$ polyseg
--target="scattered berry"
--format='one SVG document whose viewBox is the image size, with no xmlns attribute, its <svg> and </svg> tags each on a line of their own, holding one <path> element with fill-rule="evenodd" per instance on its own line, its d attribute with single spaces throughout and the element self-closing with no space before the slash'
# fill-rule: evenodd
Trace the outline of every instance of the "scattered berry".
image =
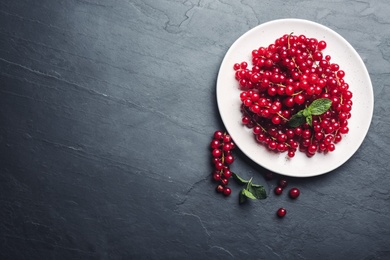
<svg viewBox="0 0 390 260">
<path fill-rule="evenodd" d="M 285 208 L 279 208 L 277 211 L 277 216 L 281 218 L 283 218 L 286 214 L 287 212 Z"/>
<path fill-rule="evenodd" d="M 284 179 L 280 179 L 278 182 L 279 186 L 283 188 L 287 187 L 288 183 L 287 180 Z"/>
<path fill-rule="evenodd" d="M 265 174 L 265 178 L 268 180 L 272 180 L 275 176 L 273 172 L 268 172 Z"/>
<path fill-rule="evenodd" d="M 222 193 L 224 191 L 224 187 L 222 185 L 218 185 L 216 189 L 218 191 L 216 192 Z"/>
<path fill-rule="evenodd" d="M 281 195 L 283 191 L 283 188 L 281 186 L 277 186 L 276 188 L 275 186 L 274 193 L 277 195 Z"/>
<path fill-rule="evenodd" d="M 292 199 L 296 199 L 300 194 L 300 192 L 298 188 L 292 188 L 291 190 L 290 188 L 289 195 Z"/>
</svg>

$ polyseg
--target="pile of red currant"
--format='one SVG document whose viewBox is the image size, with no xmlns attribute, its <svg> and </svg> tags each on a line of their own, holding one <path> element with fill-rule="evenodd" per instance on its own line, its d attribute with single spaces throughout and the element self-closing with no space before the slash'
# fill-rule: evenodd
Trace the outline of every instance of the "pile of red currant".
<svg viewBox="0 0 390 260">
<path fill-rule="evenodd" d="M 341 70 L 338 64 L 331 62 L 331 56 L 322 54 L 327 46 L 325 41 L 300 35 L 286 34 L 267 47 L 261 47 L 252 51 L 252 64 L 251 68 L 246 61 L 234 64 L 235 76 L 241 89 L 240 98 L 242 102 L 241 108 L 243 116 L 242 123 L 252 129 L 256 141 L 264 145 L 271 150 L 278 152 L 287 152 L 289 157 L 294 157 L 297 150 L 304 152 L 310 157 L 317 152 L 331 152 L 335 150 L 335 144 L 341 141 L 343 135 L 349 133 L 348 120 L 351 116 L 352 102 L 352 93 L 349 89 L 348 83 L 344 81 L 345 72 Z M 306 108 L 316 99 L 330 99 L 331 103 L 330 109 L 320 115 L 313 115 L 308 122 L 304 122 L 300 125 L 292 127 L 289 123 L 291 117 Z"/>
<path fill-rule="evenodd" d="M 229 196 L 231 193 L 231 189 L 228 187 L 229 179 L 232 175 L 232 172 L 230 170 L 229 165 L 233 163 L 234 158 L 231 152 L 235 147 L 235 145 L 230 135 L 221 131 L 217 130 L 213 135 L 213 139 L 210 144 L 212 152 L 212 156 L 213 160 L 214 168 L 212 175 L 213 175 L 213 179 L 219 183 L 217 187 L 217 192 L 222 193 L 226 196 Z"/>
</svg>

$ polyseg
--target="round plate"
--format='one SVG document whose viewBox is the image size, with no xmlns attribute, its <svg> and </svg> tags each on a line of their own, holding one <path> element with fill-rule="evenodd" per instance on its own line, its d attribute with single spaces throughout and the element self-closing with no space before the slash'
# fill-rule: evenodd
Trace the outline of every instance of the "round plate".
<svg viewBox="0 0 390 260">
<path fill-rule="evenodd" d="M 261 166 L 273 172 L 294 177 L 309 177 L 323 174 L 335 169 L 347 161 L 357 150 L 363 141 L 368 131 L 372 119 L 374 98 L 371 81 L 367 70 L 361 58 L 352 46 L 342 37 L 332 30 L 324 26 L 310 21 L 298 19 L 281 19 L 262 24 L 250 30 L 235 41 L 226 54 L 220 68 L 217 81 L 217 101 L 221 117 L 226 128 L 240 150 L 252 160 Z M 330 54 L 333 62 L 339 64 L 341 69 L 345 71 L 346 75 L 344 79 L 348 83 L 353 94 L 352 116 L 349 120 L 349 133 L 343 136 L 342 141 L 336 145 L 336 151 L 328 153 L 318 153 L 310 158 L 298 150 L 293 158 L 288 158 L 287 153 L 277 153 L 270 151 L 264 146 L 256 142 L 251 130 L 241 124 L 242 115 L 240 109 L 241 102 L 239 96 L 240 92 L 233 68 L 234 63 L 245 61 L 251 64 L 251 51 L 262 46 L 267 46 L 283 35 L 292 32 L 296 35 L 304 34 L 308 37 L 313 37 L 327 42 L 327 47 L 324 51 L 325 55 Z"/>
</svg>

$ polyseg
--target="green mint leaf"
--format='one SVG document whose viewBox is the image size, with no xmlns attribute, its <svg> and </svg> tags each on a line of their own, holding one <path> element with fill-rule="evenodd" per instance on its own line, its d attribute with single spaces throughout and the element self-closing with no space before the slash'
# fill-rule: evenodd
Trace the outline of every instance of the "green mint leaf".
<svg viewBox="0 0 390 260">
<path fill-rule="evenodd" d="M 289 121 L 288 122 L 289 126 L 293 127 L 297 127 L 305 123 L 305 116 L 303 114 L 303 110 L 300 111 L 291 117 Z"/>
<path fill-rule="evenodd" d="M 242 204 L 246 202 L 247 198 L 244 193 L 245 193 L 245 189 L 242 189 L 240 193 L 239 194 L 239 203 Z"/>
<path fill-rule="evenodd" d="M 249 198 L 255 200 L 256 198 L 256 196 L 255 195 L 251 193 L 251 191 L 247 189 L 243 189 L 242 192 L 243 196 L 246 196 L 244 197 Z"/>
<path fill-rule="evenodd" d="M 310 115 L 306 117 L 306 121 L 311 127 L 312 125 L 312 116 Z"/>
<path fill-rule="evenodd" d="M 325 98 L 321 98 L 313 101 L 308 108 L 309 112 L 310 110 L 311 115 L 320 115 L 324 113 L 331 107 L 332 103 L 333 102 L 329 99 Z"/>
<path fill-rule="evenodd" d="M 303 109 L 302 112 L 303 116 L 307 117 L 310 116 L 311 116 L 311 111 L 307 108 Z"/>
<path fill-rule="evenodd" d="M 254 184 L 249 187 L 249 189 L 250 193 L 257 199 L 263 199 L 267 198 L 267 195 L 264 187 L 260 185 L 256 185 Z"/>
<path fill-rule="evenodd" d="M 235 173 L 232 172 L 232 175 L 233 179 L 237 181 L 237 183 L 241 184 L 242 185 L 246 184 L 250 181 L 248 181 L 242 178 Z"/>
</svg>

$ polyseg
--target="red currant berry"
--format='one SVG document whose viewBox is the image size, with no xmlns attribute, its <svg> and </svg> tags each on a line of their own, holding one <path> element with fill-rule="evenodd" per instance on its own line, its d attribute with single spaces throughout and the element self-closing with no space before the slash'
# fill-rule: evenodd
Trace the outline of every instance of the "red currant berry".
<svg viewBox="0 0 390 260">
<path fill-rule="evenodd" d="M 228 164 L 232 164 L 234 161 L 234 157 L 230 154 L 226 156 L 225 157 L 225 162 Z"/>
<path fill-rule="evenodd" d="M 219 148 L 220 144 L 220 141 L 215 139 L 213 139 L 210 144 L 210 147 L 214 149 Z"/>
<path fill-rule="evenodd" d="M 229 152 L 231 149 L 231 144 L 230 143 L 226 143 L 224 144 L 222 149 L 224 150 L 222 151 Z"/>
<path fill-rule="evenodd" d="M 299 105 L 302 105 L 305 101 L 305 99 L 303 95 L 301 94 L 297 94 L 299 95 L 294 96 L 294 102 Z"/>
<path fill-rule="evenodd" d="M 224 177 L 228 179 L 232 176 L 232 174 L 230 170 L 228 169 L 224 169 L 223 174 Z"/>
<path fill-rule="evenodd" d="M 214 139 L 221 140 L 222 140 L 223 136 L 223 132 L 218 130 L 219 131 L 215 131 L 214 135 Z"/>
<path fill-rule="evenodd" d="M 224 187 L 221 185 L 219 185 L 216 187 L 216 191 L 220 193 L 222 193 L 224 191 Z"/>
<path fill-rule="evenodd" d="M 334 144 L 330 144 L 327 146 L 327 150 L 330 152 L 334 151 L 335 149 L 335 145 Z"/>
<path fill-rule="evenodd" d="M 226 143 L 230 143 L 232 140 L 230 135 L 226 134 L 223 136 L 223 142 Z"/>
<path fill-rule="evenodd" d="M 318 42 L 317 48 L 321 51 L 325 49 L 327 45 L 325 41 L 322 40 Z"/>
<path fill-rule="evenodd" d="M 213 149 L 212 154 L 212 155 L 214 158 L 218 158 L 221 157 L 222 153 L 223 152 L 219 149 Z"/>
<path fill-rule="evenodd" d="M 218 170 L 222 170 L 224 165 L 223 164 L 223 163 L 219 161 L 220 162 L 216 162 L 215 165 L 215 169 Z"/>
<path fill-rule="evenodd" d="M 281 195 L 283 191 L 283 188 L 279 186 L 277 186 L 276 188 L 275 186 L 274 193 L 277 195 Z"/>
<path fill-rule="evenodd" d="M 279 186 L 283 188 L 287 187 L 288 183 L 287 180 L 284 179 L 280 179 L 278 182 Z"/>
<path fill-rule="evenodd" d="M 295 150 L 290 149 L 288 152 L 288 157 L 293 158 L 295 155 Z"/>
<path fill-rule="evenodd" d="M 233 66 L 234 71 L 235 70 L 239 70 L 240 68 L 240 64 L 239 63 L 235 63 Z"/>
<path fill-rule="evenodd" d="M 281 218 L 283 218 L 286 214 L 287 212 L 285 208 L 279 208 L 277 211 L 277 216 Z"/>
<path fill-rule="evenodd" d="M 290 198 L 295 199 L 300 195 L 300 192 L 298 188 L 292 188 L 291 190 L 290 188 L 289 194 Z"/>
<path fill-rule="evenodd" d="M 214 173 L 213 175 L 213 179 L 216 181 L 220 181 L 221 179 L 221 175 L 218 173 Z"/>
<path fill-rule="evenodd" d="M 223 193 L 225 196 L 229 196 L 231 193 L 231 189 L 228 187 L 224 187 L 223 189 Z"/>
<path fill-rule="evenodd" d="M 265 174 L 265 178 L 268 180 L 272 180 L 275 176 L 273 172 L 268 172 Z"/>
<path fill-rule="evenodd" d="M 222 185 L 224 185 L 224 186 L 228 185 L 229 181 L 227 180 L 229 179 L 223 178 L 220 179 Z"/>
<path fill-rule="evenodd" d="M 240 66 L 242 70 L 243 69 L 246 69 L 248 65 L 247 62 L 241 62 Z"/>
</svg>

